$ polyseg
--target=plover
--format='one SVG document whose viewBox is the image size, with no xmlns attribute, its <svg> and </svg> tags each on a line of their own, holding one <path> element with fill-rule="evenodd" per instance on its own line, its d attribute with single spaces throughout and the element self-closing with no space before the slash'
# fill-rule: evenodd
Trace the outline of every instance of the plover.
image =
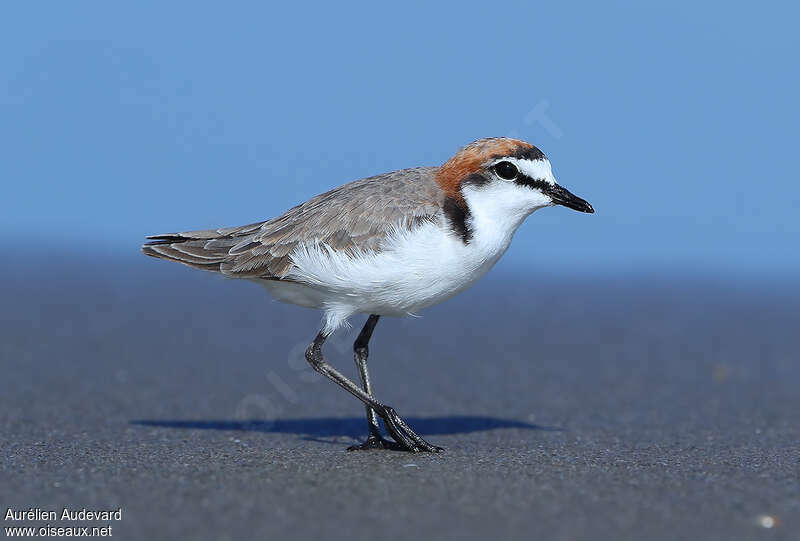
<svg viewBox="0 0 800 541">
<path fill-rule="evenodd" d="M 548 160 L 538 148 L 526 142 L 509 138 L 484 138 L 468 144 L 440 167 L 421 167 L 402 170 L 354 181 L 315 197 L 270 220 L 243 226 L 149 236 L 142 250 L 145 254 L 228 276 L 260 282 L 278 300 L 324 311 L 323 325 L 304 355 L 311 366 L 365 404 L 369 433 L 367 441 L 350 449 L 390 448 L 413 452 L 442 450 L 416 434 L 393 408 L 374 398 L 367 366 L 368 342 L 381 316 L 406 316 L 453 296 L 481 279 L 506 251 L 518 226 L 535 210 L 559 204 L 584 213 L 594 213 L 592 206 L 557 183 Z M 354 356 L 361 382 L 360 386 L 323 360 L 322 348 L 325 340 L 354 314 L 369 315 L 354 344 Z M 380 417 L 393 441 L 383 438 L 379 425 Z"/>
</svg>

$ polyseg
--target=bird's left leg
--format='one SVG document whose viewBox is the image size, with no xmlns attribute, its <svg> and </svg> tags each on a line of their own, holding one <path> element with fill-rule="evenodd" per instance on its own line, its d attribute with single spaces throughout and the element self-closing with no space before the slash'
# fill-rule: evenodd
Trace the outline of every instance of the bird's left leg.
<svg viewBox="0 0 800 541">
<path fill-rule="evenodd" d="M 380 316 L 372 313 L 367 320 L 353 345 L 354 360 L 359 371 L 363 389 L 366 394 L 374 398 L 372 393 L 371 384 L 367 363 L 369 352 L 368 344 Z M 351 446 L 347 450 L 360 450 L 394 448 L 393 443 L 384 439 L 381 434 L 377 414 L 370 405 L 365 405 L 366 413 L 369 429 L 369 435 L 366 441 L 360 444 Z"/>
</svg>

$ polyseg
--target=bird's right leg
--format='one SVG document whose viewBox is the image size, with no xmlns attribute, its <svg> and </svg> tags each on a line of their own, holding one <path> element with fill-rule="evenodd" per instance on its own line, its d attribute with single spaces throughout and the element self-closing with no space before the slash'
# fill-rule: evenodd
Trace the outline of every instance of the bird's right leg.
<svg viewBox="0 0 800 541">
<path fill-rule="evenodd" d="M 328 335 L 320 331 L 312 343 L 307 349 L 305 356 L 310 365 L 317 371 L 336 383 L 372 409 L 384 422 L 388 432 L 395 440 L 397 444 L 395 448 L 411 452 L 418 452 L 422 451 L 433 452 L 441 452 L 442 448 L 430 444 L 414 432 L 397 413 L 394 409 L 376 400 L 364 391 L 356 384 L 325 361 L 322 354 L 322 347 Z"/>
</svg>

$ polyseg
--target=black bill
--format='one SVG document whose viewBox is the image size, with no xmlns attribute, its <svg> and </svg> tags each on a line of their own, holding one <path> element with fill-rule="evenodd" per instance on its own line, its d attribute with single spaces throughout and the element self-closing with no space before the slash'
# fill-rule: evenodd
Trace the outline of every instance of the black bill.
<svg viewBox="0 0 800 541">
<path fill-rule="evenodd" d="M 564 206 L 580 212 L 589 213 L 594 213 L 594 209 L 588 202 L 581 198 L 576 196 L 566 189 L 559 185 L 550 185 L 546 191 L 547 195 L 549 195 L 555 204 Z"/>
</svg>

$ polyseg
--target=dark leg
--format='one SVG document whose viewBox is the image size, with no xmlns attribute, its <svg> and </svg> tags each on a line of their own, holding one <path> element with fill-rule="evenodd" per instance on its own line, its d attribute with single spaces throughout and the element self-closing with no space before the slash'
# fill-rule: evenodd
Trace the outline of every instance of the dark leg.
<svg viewBox="0 0 800 541">
<path fill-rule="evenodd" d="M 439 447 L 431 445 L 413 431 L 397 414 L 394 409 L 377 401 L 353 382 L 325 361 L 322 354 L 322 346 L 328 336 L 320 332 L 306 351 L 306 359 L 315 370 L 333 381 L 360 400 L 379 417 L 383 420 L 388 432 L 395 440 L 397 444 L 396 448 L 407 451 L 414 452 L 426 451 L 431 452 L 437 452 L 443 450 Z M 377 315 L 372 327 L 377 321 Z M 372 328 L 368 331 L 371 335 Z"/>
<path fill-rule="evenodd" d="M 380 316 L 374 314 L 370 315 L 356 340 L 353 345 L 354 355 L 354 359 L 359 372 L 364 392 L 373 397 L 370 378 L 367 365 L 367 361 L 369 352 L 368 344 L 372 334 Z M 378 416 L 371 406 L 367 405 L 365 407 L 369 430 L 369 435 L 366 441 L 361 444 L 352 446 L 347 450 L 360 450 L 388 448 L 392 447 L 391 443 L 383 439 L 380 432 L 380 427 L 378 421 Z"/>
</svg>

